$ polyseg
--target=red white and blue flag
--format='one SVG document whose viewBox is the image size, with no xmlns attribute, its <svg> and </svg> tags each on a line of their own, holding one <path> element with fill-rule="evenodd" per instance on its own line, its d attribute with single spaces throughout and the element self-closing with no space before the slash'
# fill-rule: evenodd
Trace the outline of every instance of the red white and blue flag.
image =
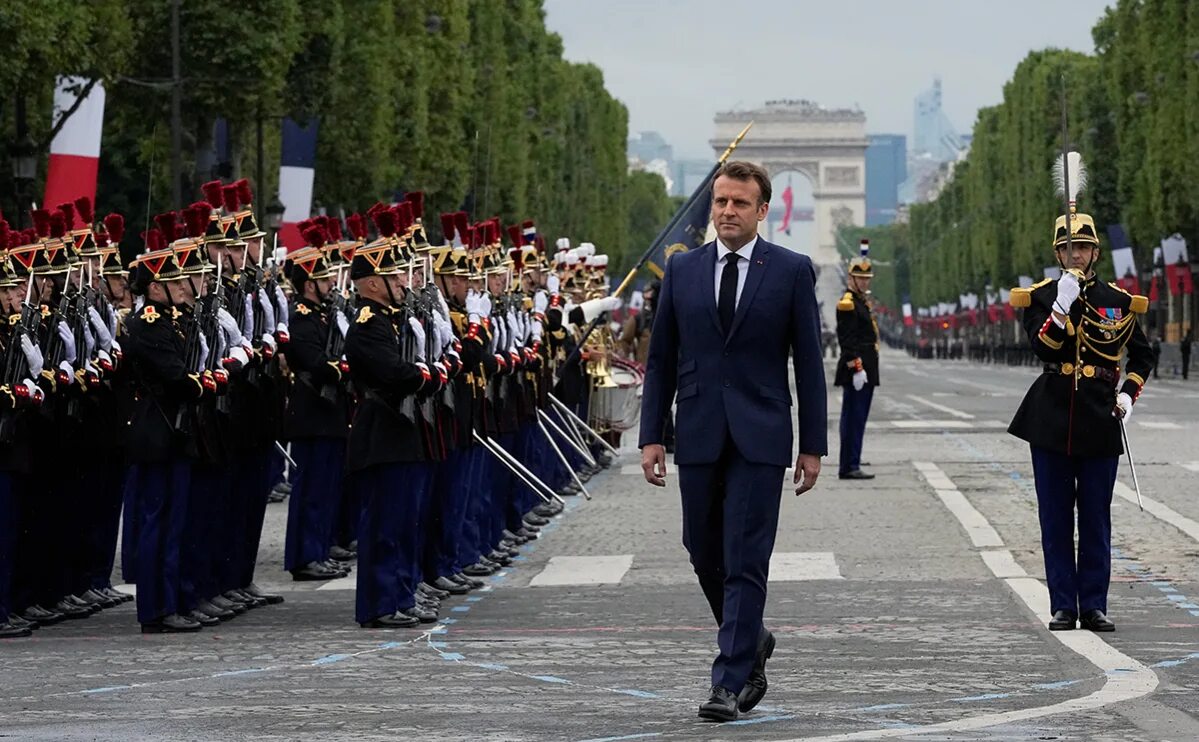
<svg viewBox="0 0 1199 742">
<path fill-rule="evenodd" d="M 80 197 L 86 197 L 95 202 L 95 197 L 105 104 L 105 90 L 98 80 L 52 140 L 43 203 L 52 204 L 71 202 Z M 54 123 L 74 106 L 88 81 L 82 78 L 63 77 L 58 80 L 54 95 Z"/>
<path fill-rule="evenodd" d="M 305 241 L 297 225 L 311 216 L 318 126 L 318 119 L 310 119 L 304 126 L 288 118 L 284 118 L 282 126 L 282 147 L 279 183 L 279 199 L 285 208 L 279 235 L 280 243 L 290 251 L 304 247 Z"/>
</svg>

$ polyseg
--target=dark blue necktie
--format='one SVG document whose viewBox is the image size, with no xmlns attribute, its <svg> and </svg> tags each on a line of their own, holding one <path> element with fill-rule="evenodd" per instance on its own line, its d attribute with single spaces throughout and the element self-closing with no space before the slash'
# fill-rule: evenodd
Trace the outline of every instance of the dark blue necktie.
<svg viewBox="0 0 1199 742">
<path fill-rule="evenodd" d="M 738 279 L 738 265 L 740 258 L 736 253 L 730 252 L 726 258 L 726 264 L 722 271 L 718 302 L 718 311 L 723 331 L 726 336 L 729 334 L 735 314 Z"/>
</svg>

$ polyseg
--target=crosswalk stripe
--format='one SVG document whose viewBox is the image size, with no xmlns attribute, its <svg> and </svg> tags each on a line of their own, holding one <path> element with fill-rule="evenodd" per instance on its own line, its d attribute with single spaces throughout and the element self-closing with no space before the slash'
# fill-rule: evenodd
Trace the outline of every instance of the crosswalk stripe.
<svg viewBox="0 0 1199 742">
<path fill-rule="evenodd" d="M 553 556 L 542 571 L 532 578 L 529 584 L 533 587 L 619 584 L 631 566 L 633 559 L 633 554 L 620 555 L 590 556 Z"/>
<path fill-rule="evenodd" d="M 844 579 L 840 572 L 832 552 L 776 552 L 771 555 L 770 565 L 769 582 L 783 582 L 813 580 L 835 580 Z"/>
</svg>

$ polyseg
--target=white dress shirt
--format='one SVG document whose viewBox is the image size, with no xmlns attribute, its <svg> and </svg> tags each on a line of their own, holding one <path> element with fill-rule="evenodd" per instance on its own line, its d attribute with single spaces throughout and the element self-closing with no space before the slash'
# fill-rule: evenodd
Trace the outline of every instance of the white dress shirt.
<svg viewBox="0 0 1199 742">
<path fill-rule="evenodd" d="M 751 241 L 735 252 L 740 258 L 737 265 L 738 275 L 735 309 L 738 305 L 745 285 L 750 263 L 755 245 L 759 238 L 756 234 Z M 727 257 L 732 251 L 717 238 L 716 242 L 717 256 L 714 280 L 714 287 L 717 304 L 719 306 L 720 287 L 723 270 L 728 261 Z"/>
</svg>

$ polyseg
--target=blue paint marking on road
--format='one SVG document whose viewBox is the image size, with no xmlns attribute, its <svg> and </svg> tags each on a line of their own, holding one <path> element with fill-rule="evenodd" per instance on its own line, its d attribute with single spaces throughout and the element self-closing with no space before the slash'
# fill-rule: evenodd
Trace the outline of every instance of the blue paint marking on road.
<svg viewBox="0 0 1199 742">
<path fill-rule="evenodd" d="M 793 715 L 776 715 L 743 719 L 727 723 L 728 726 L 733 726 L 750 725 L 776 721 L 788 720 L 795 718 Z"/>
<path fill-rule="evenodd" d="M 500 671 L 504 671 L 509 669 L 507 665 L 502 664 L 498 663 L 475 663 L 475 667 L 476 666 L 480 668 Z"/>
<path fill-rule="evenodd" d="M 315 666 L 329 664 L 341 661 L 349 658 L 351 656 L 347 654 L 331 654 L 313 661 L 311 664 Z"/>
<path fill-rule="evenodd" d="M 991 693 L 972 696 L 947 699 L 951 702 L 959 703 L 1001 699 L 1010 697 L 1012 693 Z"/>
<path fill-rule="evenodd" d="M 1124 555 L 1119 549 L 1113 548 L 1112 553 L 1114 560 L 1120 563 L 1122 567 L 1143 579 L 1148 579 L 1150 585 L 1155 587 L 1174 605 L 1189 612 L 1193 616 L 1199 617 L 1199 605 L 1191 598 L 1181 593 L 1170 580 L 1155 576 L 1152 571 L 1138 564 L 1132 559 Z"/>
<path fill-rule="evenodd" d="M 1034 689 L 1043 690 L 1051 690 L 1064 688 L 1084 681 L 1081 680 L 1064 680 L 1060 681 L 1040 684 L 1032 686 Z"/>
<path fill-rule="evenodd" d="M 872 712 L 910 707 L 912 704 L 902 703 L 888 703 L 854 709 L 851 709 L 855 712 Z"/>
<path fill-rule="evenodd" d="M 1156 587 L 1162 588 L 1167 587 L 1172 587 L 1170 582 L 1164 581 L 1155 581 L 1150 583 Z"/>
<path fill-rule="evenodd" d="M 439 628 L 430 629 L 428 632 L 429 634 L 442 635 L 447 633 L 447 629 L 443 627 L 437 627 Z"/>
<path fill-rule="evenodd" d="M 1199 659 L 1199 652 L 1196 652 L 1179 659 L 1161 661 L 1152 665 L 1151 667 L 1175 667 L 1186 663 L 1193 659 Z"/>
<path fill-rule="evenodd" d="M 1186 603 L 1182 603 L 1177 607 L 1185 609 L 1199 609 L 1199 605 L 1192 603 L 1188 602 Z"/>
<path fill-rule="evenodd" d="M 572 684 L 572 682 L 568 680 L 554 676 L 546 675 L 532 675 L 531 678 L 545 682 L 559 684 Z"/>
<path fill-rule="evenodd" d="M 405 645 L 405 643 L 397 642 L 392 641 L 383 643 L 379 646 L 379 649 L 391 649 L 400 647 Z"/>
<path fill-rule="evenodd" d="M 625 740 L 632 740 L 659 737 L 662 733 L 656 732 L 651 733 L 643 733 L 620 736 L 599 738 L 593 738 L 581 741 L 584 742 L 621 742 Z"/>
<path fill-rule="evenodd" d="M 1167 594 L 1166 596 L 1168 600 L 1179 603 L 1187 602 L 1187 598 L 1185 596 L 1178 594 Z"/>
<path fill-rule="evenodd" d="M 439 619 L 439 623 L 445 624 L 449 624 L 451 625 L 457 622 L 457 619 L 449 618 L 442 618 L 444 619 Z"/>
<path fill-rule="evenodd" d="M 1192 610 L 1188 612 L 1193 616 L 1195 616 L 1199 617 L 1199 610 Z"/>
<path fill-rule="evenodd" d="M 633 689 L 616 689 L 616 692 L 622 694 L 640 698 L 653 699 L 660 698 L 659 694 Z"/>
<path fill-rule="evenodd" d="M 441 653 L 440 655 L 443 660 L 450 661 L 460 661 L 465 659 L 464 655 L 459 653 L 447 652 L 445 653 Z"/>
<path fill-rule="evenodd" d="M 482 600 L 482 596 L 468 596 L 466 599 L 467 602 L 478 602 Z"/>
<path fill-rule="evenodd" d="M 214 673 L 211 677 L 216 678 L 260 673 L 269 671 L 267 668 L 251 668 L 247 669 L 229 671 Z"/>
<path fill-rule="evenodd" d="M 470 606 L 454 606 L 451 610 L 455 612 L 467 612 L 470 610 Z"/>
<path fill-rule="evenodd" d="M 447 646 L 447 643 L 443 641 L 429 641 L 428 644 L 431 648 L 438 649 L 443 648 Z"/>
<path fill-rule="evenodd" d="M 522 555 L 523 556 L 518 556 L 513 558 L 512 562 L 523 562 L 527 561 L 527 557 Z"/>
<path fill-rule="evenodd" d="M 86 694 L 92 694 L 112 692 L 114 691 L 132 688 L 134 686 L 128 685 L 118 685 L 116 686 L 112 686 L 89 689 L 82 692 Z"/>
</svg>

